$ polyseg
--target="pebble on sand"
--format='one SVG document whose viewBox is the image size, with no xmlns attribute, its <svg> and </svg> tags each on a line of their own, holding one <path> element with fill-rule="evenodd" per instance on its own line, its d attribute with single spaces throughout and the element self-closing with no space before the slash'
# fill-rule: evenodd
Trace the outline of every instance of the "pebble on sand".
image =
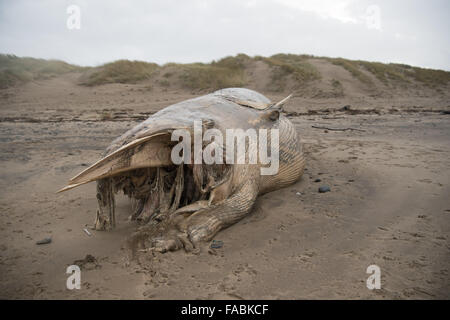
<svg viewBox="0 0 450 320">
<path fill-rule="evenodd" d="M 211 244 L 210 243 L 210 248 L 214 249 L 218 249 L 222 247 L 223 245 L 223 241 L 219 240 L 213 240 Z"/>
<path fill-rule="evenodd" d="M 36 244 L 39 245 L 48 244 L 52 242 L 52 239 L 50 238 L 44 238 L 44 239 L 37 241 Z"/>
<path fill-rule="evenodd" d="M 320 192 L 318 193 L 323 193 L 330 192 L 331 190 L 331 188 L 329 186 L 325 185 L 320 187 L 319 187 L 318 191 Z"/>
</svg>

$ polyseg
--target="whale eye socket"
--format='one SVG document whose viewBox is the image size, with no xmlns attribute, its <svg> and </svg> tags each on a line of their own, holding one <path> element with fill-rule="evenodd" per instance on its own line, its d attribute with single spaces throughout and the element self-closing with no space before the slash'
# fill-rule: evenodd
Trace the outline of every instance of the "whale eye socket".
<svg viewBox="0 0 450 320">
<path fill-rule="evenodd" d="M 279 108 L 274 108 L 266 110 L 265 110 L 261 116 L 261 120 L 262 119 L 266 121 L 276 121 L 279 119 L 281 111 Z"/>
<path fill-rule="evenodd" d="M 268 117 L 270 120 L 274 121 L 278 120 L 280 115 L 280 111 L 278 110 L 273 110 L 269 112 Z"/>
</svg>

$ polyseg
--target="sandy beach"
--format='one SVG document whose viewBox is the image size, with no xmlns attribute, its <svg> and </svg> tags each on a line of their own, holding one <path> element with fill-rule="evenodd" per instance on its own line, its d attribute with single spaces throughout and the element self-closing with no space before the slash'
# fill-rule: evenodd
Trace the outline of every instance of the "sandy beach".
<svg viewBox="0 0 450 320">
<path fill-rule="evenodd" d="M 138 225 L 127 220 L 131 210 L 129 199 L 123 196 L 118 197 L 117 228 L 111 232 L 83 231 L 92 224 L 97 206 L 94 182 L 62 194 L 55 193 L 70 178 L 100 158 L 102 152 L 112 140 L 165 106 L 202 94 L 201 92 L 156 86 L 150 91 L 147 84 L 110 84 L 94 87 L 77 85 L 78 73 L 70 73 L 47 80 L 34 81 L 0 91 L 0 298 L 5 299 L 411 299 L 450 299 L 450 115 L 448 90 L 438 92 L 422 89 L 384 90 L 381 84 L 369 92 L 336 66 L 315 61 L 324 78 L 312 86 L 296 92 L 284 111 L 297 128 L 308 161 L 303 178 L 292 186 L 259 197 L 251 215 L 215 236 L 225 244 L 212 255 L 206 242 L 198 255 L 181 251 L 164 254 L 141 252 L 132 260 L 126 245 L 127 238 Z M 67 290 L 65 268 L 88 255 L 96 259 L 82 263 L 80 290 Z M 381 290 L 370 290 L 366 287 L 367 267 L 374 264 L 381 268 Z M 284 97 L 284 93 L 265 92 L 263 80 L 256 80 L 248 85 L 276 101 Z M 328 82 L 338 73 L 346 91 L 345 95 L 333 94 Z M 331 187 L 331 192 L 319 193 L 318 188 L 324 185 Z M 51 237 L 52 241 L 45 245 L 36 245 L 37 241 Z"/>
</svg>

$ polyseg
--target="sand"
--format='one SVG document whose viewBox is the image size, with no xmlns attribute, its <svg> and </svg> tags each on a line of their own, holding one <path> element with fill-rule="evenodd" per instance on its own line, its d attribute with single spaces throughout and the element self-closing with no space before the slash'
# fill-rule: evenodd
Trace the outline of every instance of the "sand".
<svg viewBox="0 0 450 320">
<path fill-rule="evenodd" d="M 267 194 L 259 198 L 251 215 L 215 236 L 225 245 L 211 254 L 206 243 L 198 255 L 179 251 L 165 254 L 142 252 L 132 261 L 125 241 L 137 225 L 127 220 L 131 210 L 128 198 L 118 198 L 117 227 L 113 232 L 83 231 L 93 223 L 96 207 L 95 184 L 88 184 L 63 194 L 55 193 L 67 180 L 99 158 L 103 150 L 112 140 L 156 111 L 168 105 L 201 94 L 197 92 L 157 88 L 149 91 L 145 84 L 114 84 L 88 88 L 76 85 L 76 73 L 0 91 L 0 299 L 320 299 L 450 299 L 450 115 L 450 100 L 446 93 L 438 95 L 428 92 L 376 93 L 364 92 L 343 82 L 347 92 L 344 96 L 324 94 L 328 88 L 317 91 L 320 86 L 296 94 L 285 110 L 298 129 L 307 159 L 307 168 L 302 179 L 290 187 Z M 97 262 L 86 264 L 81 271 L 81 290 L 66 289 L 66 267 L 90 254 Z M 374 264 L 381 269 L 381 290 L 370 290 L 366 287 L 367 267 Z M 335 76 L 332 67 L 323 66 L 324 81 Z M 360 130 L 336 131 L 312 128 L 312 126 L 339 129 L 351 128 Z M 285 95 L 262 92 L 275 101 Z M 50 244 L 36 245 L 37 240 L 52 237 Z M 330 186 L 331 192 L 319 193 L 318 188 L 323 185 Z"/>
</svg>

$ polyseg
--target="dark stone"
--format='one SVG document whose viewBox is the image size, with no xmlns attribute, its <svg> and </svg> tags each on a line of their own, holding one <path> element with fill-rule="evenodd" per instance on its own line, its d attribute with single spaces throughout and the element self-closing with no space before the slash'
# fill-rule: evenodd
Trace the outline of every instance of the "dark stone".
<svg viewBox="0 0 450 320">
<path fill-rule="evenodd" d="M 52 242 L 52 239 L 50 238 L 44 238 L 44 239 L 37 241 L 36 244 L 39 245 L 48 244 Z"/>
<path fill-rule="evenodd" d="M 210 248 L 214 249 L 218 249 L 222 247 L 223 245 L 223 241 L 219 240 L 213 240 L 211 243 Z"/>
<path fill-rule="evenodd" d="M 329 186 L 325 185 L 320 187 L 319 187 L 318 191 L 320 192 L 318 193 L 323 193 L 330 192 L 331 190 L 331 188 Z"/>
</svg>

